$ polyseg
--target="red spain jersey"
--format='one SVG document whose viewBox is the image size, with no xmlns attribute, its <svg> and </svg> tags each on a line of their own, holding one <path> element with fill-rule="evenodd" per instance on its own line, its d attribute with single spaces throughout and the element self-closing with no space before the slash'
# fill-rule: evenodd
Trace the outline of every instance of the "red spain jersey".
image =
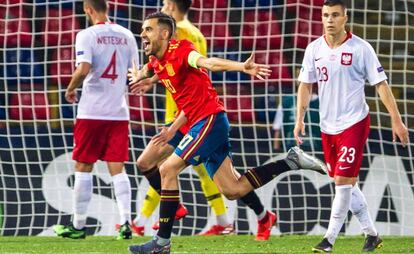
<svg viewBox="0 0 414 254">
<path fill-rule="evenodd" d="M 148 69 L 153 70 L 158 76 L 160 81 L 172 95 L 177 105 L 179 110 L 183 110 L 188 120 L 187 124 L 191 125 L 208 116 L 220 112 L 225 111 L 224 107 L 218 96 L 216 91 L 213 87 L 210 79 L 206 70 L 193 68 L 188 63 L 188 59 L 189 53 L 195 50 L 194 44 L 187 40 L 176 41 L 178 40 L 171 40 L 168 49 L 160 60 L 151 55 L 148 65 Z"/>
</svg>

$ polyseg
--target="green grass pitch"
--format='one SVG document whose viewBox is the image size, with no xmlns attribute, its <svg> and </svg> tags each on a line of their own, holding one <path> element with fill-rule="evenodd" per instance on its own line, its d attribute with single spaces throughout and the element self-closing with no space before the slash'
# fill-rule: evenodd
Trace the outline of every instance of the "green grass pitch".
<svg viewBox="0 0 414 254">
<path fill-rule="evenodd" d="M 254 236 L 250 235 L 232 235 L 230 236 L 214 236 L 210 237 L 194 236 L 189 236 L 173 237 L 172 253 L 206 253 L 210 254 L 217 253 L 232 253 L 236 254 L 249 253 L 311 253 L 311 247 L 317 243 L 321 238 L 321 236 L 308 236 L 304 235 L 288 236 L 272 236 L 269 241 L 259 242 L 254 240 Z M 0 237 L 0 253 L 5 254 L 27 254 L 25 253 L 52 254 L 116 254 L 129 253 L 127 246 L 131 244 L 141 243 L 150 239 L 149 237 L 135 237 L 131 240 L 117 240 L 113 237 L 100 237 L 90 236 L 85 239 L 80 240 L 64 239 L 56 237 Z M 414 237 L 383 237 L 384 243 L 384 247 L 374 253 L 414 253 Z M 334 253 L 360 253 L 364 240 L 362 236 L 358 237 L 340 236 L 334 248 Z"/>
</svg>

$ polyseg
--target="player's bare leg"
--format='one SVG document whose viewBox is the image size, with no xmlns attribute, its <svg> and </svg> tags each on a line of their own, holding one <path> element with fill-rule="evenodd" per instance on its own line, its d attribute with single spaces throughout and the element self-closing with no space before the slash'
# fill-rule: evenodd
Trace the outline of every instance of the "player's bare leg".
<svg viewBox="0 0 414 254">
<path fill-rule="evenodd" d="M 172 154 L 175 148 L 168 144 L 162 145 L 155 145 L 153 141 L 154 140 L 151 140 L 139 157 L 137 160 L 137 165 L 139 169 L 142 173 L 144 173 L 158 166 L 159 162 L 164 160 L 169 157 L 168 156 Z"/>
<path fill-rule="evenodd" d="M 161 177 L 160 172 L 158 167 L 159 163 L 163 161 L 173 152 L 174 148 L 167 144 L 161 145 L 159 144 L 155 145 L 152 139 L 146 147 L 137 160 L 137 166 L 138 168 L 148 180 L 151 187 L 160 195 L 161 193 Z"/>
</svg>

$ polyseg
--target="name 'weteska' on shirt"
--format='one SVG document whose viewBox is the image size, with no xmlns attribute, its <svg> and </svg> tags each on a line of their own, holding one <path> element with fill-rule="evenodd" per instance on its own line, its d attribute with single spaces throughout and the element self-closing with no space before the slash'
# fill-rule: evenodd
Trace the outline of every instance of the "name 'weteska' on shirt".
<svg viewBox="0 0 414 254">
<path fill-rule="evenodd" d="M 105 44 L 105 45 L 109 44 L 114 45 L 127 45 L 127 39 L 125 38 L 113 36 L 99 36 L 101 37 L 97 37 L 97 44 Z"/>
</svg>

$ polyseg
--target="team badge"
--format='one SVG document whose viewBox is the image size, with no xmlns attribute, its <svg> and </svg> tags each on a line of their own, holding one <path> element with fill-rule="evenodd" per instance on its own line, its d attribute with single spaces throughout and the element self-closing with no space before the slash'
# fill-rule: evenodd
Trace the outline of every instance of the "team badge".
<svg viewBox="0 0 414 254">
<path fill-rule="evenodd" d="M 346 66 L 352 65 L 352 53 L 342 53 L 341 60 L 341 64 L 344 65 L 348 65 Z"/>
<path fill-rule="evenodd" d="M 165 67 L 167 70 L 168 75 L 170 76 L 174 76 L 175 74 L 172 64 L 168 63 L 165 65 Z"/>
</svg>

